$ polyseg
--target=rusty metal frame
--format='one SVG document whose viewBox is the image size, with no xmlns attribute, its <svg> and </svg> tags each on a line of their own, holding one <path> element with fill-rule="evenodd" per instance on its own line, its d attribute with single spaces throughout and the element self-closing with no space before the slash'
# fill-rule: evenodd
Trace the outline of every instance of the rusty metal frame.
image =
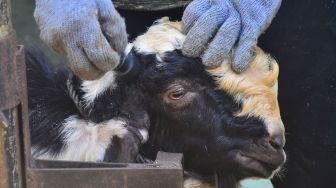
<svg viewBox="0 0 336 188">
<path fill-rule="evenodd" d="M 95 187 L 110 188 L 178 188 L 183 188 L 183 171 L 181 163 L 182 158 L 182 154 L 172 154 L 161 152 L 159 152 L 156 161 L 152 164 L 132 164 L 110 163 L 95 163 L 75 162 L 53 161 L 49 161 L 35 160 L 34 168 L 30 167 L 27 172 L 27 183 L 28 187 L 68 188 L 78 187 L 89 188 Z"/>
<path fill-rule="evenodd" d="M 25 71 L 24 65 L 18 61 L 22 60 L 23 50 L 23 46 L 17 47 L 16 44 L 15 32 L 13 30 L 5 36 L 0 38 L 0 162 L 0 179 L 6 181 L 0 181 L 0 187 L 23 187 L 23 179 L 25 172 L 23 166 L 24 163 L 22 155 L 22 148 L 20 127 L 25 120 L 22 118 L 28 118 L 22 114 L 28 114 L 24 112 L 26 101 L 26 93 L 22 91 L 24 83 L 21 73 Z"/>
</svg>

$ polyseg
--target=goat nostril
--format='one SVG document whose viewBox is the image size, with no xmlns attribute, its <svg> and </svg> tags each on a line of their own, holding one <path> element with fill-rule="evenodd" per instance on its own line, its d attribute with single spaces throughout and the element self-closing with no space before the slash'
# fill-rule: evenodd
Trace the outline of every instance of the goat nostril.
<svg viewBox="0 0 336 188">
<path fill-rule="evenodd" d="M 283 137 L 281 136 L 278 136 L 271 138 L 269 142 L 272 147 L 276 149 L 276 150 L 283 149 L 284 145 L 284 141 L 285 142 Z"/>
</svg>

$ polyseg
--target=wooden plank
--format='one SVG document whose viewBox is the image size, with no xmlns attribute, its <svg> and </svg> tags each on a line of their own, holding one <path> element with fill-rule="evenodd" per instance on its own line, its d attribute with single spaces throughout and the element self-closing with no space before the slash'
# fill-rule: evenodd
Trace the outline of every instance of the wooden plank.
<svg viewBox="0 0 336 188">
<path fill-rule="evenodd" d="M 120 9 L 135 10 L 148 11 L 152 11 L 163 10 L 181 7 L 186 6 L 192 0 L 114 0 L 113 2 L 116 7 Z"/>
</svg>

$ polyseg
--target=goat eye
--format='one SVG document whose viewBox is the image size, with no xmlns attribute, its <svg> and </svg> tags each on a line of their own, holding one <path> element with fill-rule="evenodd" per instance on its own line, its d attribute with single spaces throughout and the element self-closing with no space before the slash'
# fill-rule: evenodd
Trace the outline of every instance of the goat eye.
<svg viewBox="0 0 336 188">
<path fill-rule="evenodd" d="M 180 84 L 179 83 L 175 84 L 169 85 L 171 86 L 166 88 L 168 89 L 162 94 L 164 95 L 160 95 L 162 100 L 167 107 L 177 109 L 183 109 L 183 108 L 188 106 L 189 105 L 194 101 L 197 96 L 197 92 L 193 90 L 193 87 L 183 83 L 184 84 Z M 167 109 L 169 108 L 164 108 Z"/>
<path fill-rule="evenodd" d="M 177 100 L 182 98 L 186 93 L 184 88 L 179 88 L 175 90 L 168 94 L 168 97 L 173 100 Z"/>
</svg>

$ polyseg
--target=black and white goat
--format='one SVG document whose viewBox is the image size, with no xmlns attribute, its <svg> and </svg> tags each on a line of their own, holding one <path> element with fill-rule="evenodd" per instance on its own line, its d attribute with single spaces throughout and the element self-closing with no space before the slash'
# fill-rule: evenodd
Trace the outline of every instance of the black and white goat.
<svg viewBox="0 0 336 188">
<path fill-rule="evenodd" d="M 203 176 L 210 176 L 216 172 L 222 185 L 234 186 L 238 180 L 248 177 L 271 177 L 285 161 L 284 147 L 284 130 L 280 115 L 277 99 L 277 86 L 278 66 L 271 57 L 258 50 L 257 55 L 249 70 L 241 74 L 234 73 L 227 62 L 220 67 L 206 71 L 199 60 L 183 56 L 179 51 L 185 37 L 180 31 L 180 23 L 162 19 L 143 35 L 138 37 L 132 45 L 133 51 L 140 62 L 140 73 L 134 82 L 129 83 L 112 71 L 95 81 L 83 81 L 73 76 L 68 76 L 69 72 L 60 70 L 56 71 L 50 69 L 47 60 L 28 54 L 27 58 L 30 119 L 30 128 L 32 144 L 32 154 L 35 158 L 82 161 L 133 162 L 142 159 L 153 159 L 158 151 L 184 153 L 185 169 Z"/>
</svg>

